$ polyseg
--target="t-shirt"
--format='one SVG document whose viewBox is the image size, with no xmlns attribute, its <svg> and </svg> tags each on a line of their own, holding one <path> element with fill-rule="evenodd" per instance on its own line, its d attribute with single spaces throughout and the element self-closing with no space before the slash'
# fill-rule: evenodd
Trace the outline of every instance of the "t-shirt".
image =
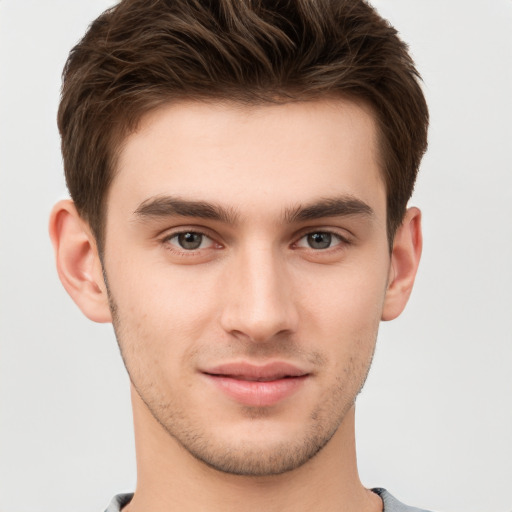
<svg viewBox="0 0 512 512">
<path fill-rule="evenodd" d="M 392 496 L 388 491 L 382 488 L 375 488 L 371 490 L 380 496 L 384 505 L 383 512 L 429 512 L 425 510 L 405 505 Z M 121 494 L 114 497 L 105 512 L 120 512 L 122 508 L 130 502 L 133 496 L 133 493 L 129 494 Z"/>
<path fill-rule="evenodd" d="M 428 512 L 426 510 L 408 506 L 404 504 L 399 501 L 394 497 L 386 490 L 382 488 L 373 488 L 372 491 L 380 496 L 382 500 L 384 505 L 383 512 Z"/>
</svg>

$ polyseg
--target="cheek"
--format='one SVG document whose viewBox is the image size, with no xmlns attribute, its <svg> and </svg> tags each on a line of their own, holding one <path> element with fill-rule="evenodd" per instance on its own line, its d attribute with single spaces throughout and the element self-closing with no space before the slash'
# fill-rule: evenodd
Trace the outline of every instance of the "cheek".
<svg viewBox="0 0 512 512">
<path fill-rule="evenodd" d="M 322 322 L 332 325 L 360 327 L 364 328 L 368 324 L 375 324 L 375 318 L 380 318 L 385 296 L 387 277 L 387 267 L 381 263 L 376 265 L 369 264 L 365 265 L 344 265 L 337 268 L 329 268 L 323 273 L 317 273 L 310 279 L 303 279 L 302 294 L 302 302 L 312 315 L 318 318 L 322 318 Z"/>
<path fill-rule="evenodd" d="M 317 280 L 315 285 L 309 288 L 310 292 L 303 297 L 301 318 L 305 327 L 310 331 L 307 336 L 318 343 L 328 343 L 324 348 L 337 356 L 332 359 L 337 365 L 337 361 L 347 361 L 352 358 L 368 359 L 373 352 L 381 317 L 385 294 L 386 282 L 386 268 L 378 269 L 367 267 L 362 270 L 354 268 L 346 268 L 332 274 L 329 279 Z"/>
<path fill-rule="evenodd" d="M 112 274 L 107 270 L 111 294 L 117 306 L 118 328 L 120 341 L 140 357 L 144 353 L 151 353 L 151 357 L 157 361 L 162 357 L 176 359 L 176 356 L 196 340 L 202 338 L 211 328 L 210 324 L 216 316 L 216 304 L 214 288 L 200 276 L 194 275 L 193 272 L 173 269 L 170 265 L 147 264 L 133 265 L 125 261 L 123 265 L 112 266 Z"/>
</svg>

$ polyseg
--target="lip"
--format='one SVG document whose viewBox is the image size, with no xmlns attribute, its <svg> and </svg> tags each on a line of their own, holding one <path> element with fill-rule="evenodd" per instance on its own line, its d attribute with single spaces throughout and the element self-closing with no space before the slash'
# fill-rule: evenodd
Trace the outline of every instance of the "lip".
<svg viewBox="0 0 512 512">
<path fill-rule="evenodd" d="M 273 362 L 262 365 L 257 365 L 245 362 L 235 362 L 219 365 L 202 371 L 206 378 L 225 394 L 232 399 L 244 405 L 262 407 L 274 405 L 298 391 L 310 375 L 308 372 L 292 364 L 284 362 Z"/>
</svg>

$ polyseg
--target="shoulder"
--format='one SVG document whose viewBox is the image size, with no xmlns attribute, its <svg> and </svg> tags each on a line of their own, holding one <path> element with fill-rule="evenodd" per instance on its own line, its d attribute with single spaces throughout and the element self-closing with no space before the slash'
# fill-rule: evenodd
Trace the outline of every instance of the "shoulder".
<svg viewBox="0 0 512 512">
<path fill-rule="evenodd" d="M 428 512 L 426 510 L 408 506 L 404 504 L 399 501 L 394 497 L 386 490 L 382 488 L 375 488 L 371 490 L 379 495 L 382 500 L 384 505 L 383 512 Z"/>
<path fill-rule="evenodd" d="M 426 510 L 408 506 L 402 503 L 395 498 L 386 490 L 382 488 L 375 488 L 371 490 L 379 495 L 383 501 L 384 507 L 383 512 L 428 512 Z M 121 494 L 114 496 L 105 512 L 121 512 L 121 509 L 129 503 L 133 497 L 133 493 L 128 494 Z"/>
<path fill-rule="evenodd" d="M 126 494 L 121 494 L 114 496 L 114 497 L 105 511 L 106 512 L 120 512 L 122 508 L 128 504 L 131 500 L 133 496 L 133 493 Z"/>
</svg>

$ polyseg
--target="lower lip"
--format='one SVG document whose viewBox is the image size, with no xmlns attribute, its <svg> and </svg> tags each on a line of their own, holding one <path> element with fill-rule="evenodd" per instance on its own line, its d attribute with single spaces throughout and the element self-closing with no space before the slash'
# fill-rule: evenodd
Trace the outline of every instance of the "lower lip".
<svg viewBox="0 0 512 512">
<path fill-rule="evenodd" d="M 222 391 L 227 395 L 243 405 L 261 407 L 274 405 L 295 393 L 302 385 L 308 376 L 292 377 L 284 378 L 271 381 L 250 381 L 242 380 L 230 377 L 211 375 L 205 375 Z"/>
</svg>

